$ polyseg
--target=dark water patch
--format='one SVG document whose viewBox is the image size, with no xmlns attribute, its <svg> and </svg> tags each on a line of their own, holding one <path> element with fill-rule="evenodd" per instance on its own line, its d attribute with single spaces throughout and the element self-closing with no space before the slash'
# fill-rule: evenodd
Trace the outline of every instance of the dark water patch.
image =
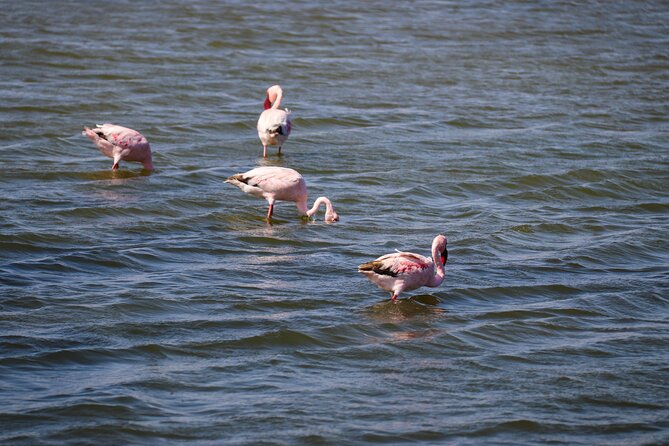
<svg viewBox="0 0 669 446">
<path fill-rule="evenodd" d="M 531 319 L 539 319 L 543 320 L 560 315 L 569 318 L 602 316 L 597 312 L 585 309 L 571 308 L 541 308 L 539 309 L 510 309 L 506 310 L 490 311 L 477 316 L 477 319 L 485 320 L 489 319 L 496 320 L 507 320 L 509 321 Z"/>
<path fill-rule="evenodd" d="M 500 287 L 484 287 L 476 289 L 459 289 L 451 288 L 449 291 L 450 295 L 459 296 L 484 302 L 489 302 L 495 300 L 513 299 L 524 296 L 534 296 L 546 299 L 560 299 L 571 298 L 578 295 L 583 291 L 573 285 L 555 284 L 544 284 L 542 285 L 530 285 L 524 286 L 520 285 Z"/>
<path fill-rule="evenodd" d="M 0 360 L 0 365 L 6 367 L 39 369 L 55 367 L 95 366 L 101 364 L 114 362 L 115 358 L 127 356 L 124 354 L 119 356 L 120 351 L 104 348 L 77 348 L 73 349 L 63 348 L 59 348 L 56 350 L 46 352 L 42 351 L 38 354 L 15 356 Z M 159 351 L 143 348 L 136 348 L 129 356 L 147 357 L 154 356 L 161 353 Z"/>
<path fill-rule="evenodd" d="M 623 399 L 620 396 L 611 394 L 612 395 L 582 396 L 580 397 L 578 402 L 585 405 L 597 407 L 618 407 L 622 409 L 660 411 L 664 410 L 664 406 L 653 401 L 642 401 L 637 398 Z M 567 401 L 571 403 L 573 401 Z"/>
<path fill-rule="evenodd" d="M 42 308 L 45 304 L 39 297 L 34 296 L 25 296 L 23 295 L 19 297 L 12 296 L 8 289 L 10 287 L 21 288 L 28 287 L 34 283 L 34 278 L 29 275 L 18 275 L 13 271 L 9 272 L 0 269 L 0 284 L 7 288 L 5 291 L 7 293 L 4 298 L 0 301 L 2 305 L 2 311 L 9 313 L 10 310 L 15 309 L 20 311 L 31 310 Z M 8 318 L 8 314 L 4 316 Z"/>
<path fill-rule="evenodd" d="M 359 439 L 362 441 L 376 444 L 377 443 L 392 443 L 398 441 L 398 440 L 410 442 L 421 441 L 443 441 L 448 437 L 443 432 L 424 430 L 417 430 L 419 431 L 399 432 L 389 434 L 378 432 L 380 433 L 369 433 L 364 435 Z"/>
<path fill-rule="evenodd" d="M 140 401 L 135 398 L 127 396 L 109 398 L 108 402 L 84 402 L 67 405 L 53 409 L 46 409 L 35 413 L 46 412 L 52 417 L 75 417 L 84 419 L 95 419 L 99 416 L 106 416 L 114 418 L 124 418 L 128 419 L 132 416 L 133 412 L 138 412 L 141 406 Z"/>
<path fill-rule="evenodd" d="M 260 349 L 275 349 L 279 351 L 300 348 L 307 348 L 320 347 L 324 345 L 322 341 L 317 338 L 303 332 L 287 329 L 278 329 L 280 330 L 269 331 L 261 334 L 239 339 L 227 341 L 219 341 L 215 343 L 207 345 L 207 349 L 245 349 L 249 350 Z"/>
<path fill-rule="evenodd" d="M 5 349 L 3 355 L 4 359 L 10 358 L 18 354 L 33 354 L 45 350 L 54 351 L 69 348 L 75 348 L 82 345 L 83 343 L 66 339 L 48 338 L 41 338 L 29 337 L 15 335 L 6 337 L 2 344 Z"/>
<path fill-rule="evenodd" d="M 514 420 L 511 420 L 491 426 L 481 428 L 474 432 L 473 435 L 480 436 L 494 435 L 506 432 L 512 432 L 516 434 L 524 433 L 529 434 L 549 430 L 559 431 L 565 427 L 564 425 L 558 424 L 551 426 L 544 425 L 543 423 L 527 419 L 518 419 Z"/>
<path fill-rule="evenodd" d="M 54 259 L 40 258 L 29 260 L 13 262 L 9 265 L 12 269 L 25 272 L 29 270 L 45 272 L 80 273 L 94 272 L 98 274 L 105 270 L 120 270 L 140 268 L 142 265 L 127 258 L 121 259 L 110 249 L 105 248 L 92 252 L 74 252 L 59 255 Z"/>
</svg>

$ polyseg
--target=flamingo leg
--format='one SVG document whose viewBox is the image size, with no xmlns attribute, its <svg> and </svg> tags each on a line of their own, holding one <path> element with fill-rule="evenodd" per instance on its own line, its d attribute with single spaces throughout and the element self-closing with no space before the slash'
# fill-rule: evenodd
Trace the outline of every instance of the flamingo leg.
<svg viewBox="0 0 669 446">
<path fill-rule="evenodd" d="M 281 151 L 282 147 L 280 146 L 278 149 L 278 155 L 280 156 L 281 155 Z"/>
<path fill-rule="evenodd" d="M 270 203 L 267 216 L 267 219 L 270 220 L 273 213 L 273 203 Z"/>
<path fill-rule="evenodd" d="M 267 158 L 267 147 L 264 143 L 263 146 L 263 158 Z"/>
<path fill-rule="evenodd" d="M 396 301 L 398 299 L 398 295 L 394 293 L 391 296 L 391 300 L 394 301 Z"/>
</svg>

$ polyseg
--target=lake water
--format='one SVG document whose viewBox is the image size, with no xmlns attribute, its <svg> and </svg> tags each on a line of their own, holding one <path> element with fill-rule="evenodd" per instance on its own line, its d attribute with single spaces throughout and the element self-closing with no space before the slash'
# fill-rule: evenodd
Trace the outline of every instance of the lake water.
<svg viewBox="0 0 669 446">
<path fill-rule="evenodd" d="M 84 444 L 199 445 L 536 444 L 591 445 L 669 444 L 669 7 L 666 2 L 471 1 L 359 2 L 307 0 L 286 3 L 189 1 L 21 1 L 0 4 L 0 443 L 9 445 Z M 326 225 L 321 211 L 310 223 L 298 219 L 293 203 L 279 203 L 271 226 L 264 220 L 268 204 L 245 195 L 223 180 L 259 165 L 291 166 L 304 174 L 312 199 L 326 194 L 342 220 Z M 357 272 L 357 265 L 398 249 L 429 255 L 432 238 L 440 232 L 449 238 L 449 260 L 443 285 L 405 293 L 397 304 Z M 140 130 L 152 143 L 156 171 L 149 175 L 136 163 L 122 163 L 119 172 L 81 133 L 82 127 L 110 121 Z M 255 128 L 267 86 L 281 84 L 285 106 L 293 111 L 293 131 L 279 158 L 274 147 L 265 161 Z"/>
</svg>

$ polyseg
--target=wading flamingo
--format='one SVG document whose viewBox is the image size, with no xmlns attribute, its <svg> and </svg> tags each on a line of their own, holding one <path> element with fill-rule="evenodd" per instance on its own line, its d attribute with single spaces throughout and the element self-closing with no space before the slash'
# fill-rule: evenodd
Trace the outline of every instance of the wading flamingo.
<svg viewBox="0 0 669 446">
<path fill-rule="evenodd" d="M 267 94 L 264 103 L 264 110 L 259 117 L 257 125 L 258 134 L 263 146 L 263 157 L 267 157 L 267 145 L 274 146 L 278 145 L 278 153 L 280 156 L 283 143 L 287 140 L 291 130 L 291 124 L 290 113 L 289 109 L 281 110 L 279 108 L 283 93 L 280 85 L 275 85 L 267 89 Z"/>
<path fill-rule="evenodd" d="M 252 169 L 244 173 L 237 174 L 230 177 L 225 181 L 238 187 L 245 193 L 258 198 L 265 198 L 269 204 L 267 219 L 271 220 L 275 201 L 295 201 L 299 216 L 310 217 L 316 213 L 321 204 L 325 204 L 326 208 L 325 217 L 325 222 L 335 222 L 340 219 L 328 198 L 324 197 L 317 198 L 312 208 L 307 209 L 307 189 L 305 181 L 301 174 L 290 168 L 271 166 L 265 166 Z"/>
<path fill-rule="evenodd" d="M 360 265 L 358 270 L 380 288 L 392 293 L 391 299 L 396 300 L 402 292 L 416 289 L 423 286 L 436 287 L 440 285 L 444 279 L 445 273 L 444 267 L 448 257 L 446 236 L 438 235 L 434 239 L 432 245 L 432 258 L 408 252 L 398 252 L 382 256 L 373 261 Z"/>
<path fill-rule="evenodd" d="M 146 170 L 154 170 L 152 162 L 152 153 L 147 139 L 140 133 L 132 129 L 112 124 L 102 124 L 93 129 L 85 127 L 82 134 L 88 137 L 98 148 L 103 154 L 110 158 L 113 158 L 113 163 L 112 170 L 118 170 L 120 160 L 127 161 L 141 162 Z"/>
</svg>

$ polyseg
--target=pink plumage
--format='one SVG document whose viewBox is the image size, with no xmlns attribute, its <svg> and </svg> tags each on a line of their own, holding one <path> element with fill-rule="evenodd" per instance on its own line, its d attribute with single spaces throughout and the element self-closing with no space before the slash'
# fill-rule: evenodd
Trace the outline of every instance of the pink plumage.
<svg viewBox="0 0 669 446">
<path fill-rule="evenodd" d="M 295 202 L 299 215 L 310 217 L 316 213 L 321 204 L 326 204 L 325 222 L 334 222 L 339 220 L 339 216 L 335 211 L 328 197 L 318 197 L 311 209 L 307 209 L 307 189 L 305 181 L 301 174 L 293 169 L 273 166 L 257 167 L 244 173 L 235 174 L 225 181 L 236 186 L 246 193 L 257 198 L 265 198 L 269 204 L 267 219 L 271 220 L 275 201 L 290 201 Z"/>
<path fill-rule="evenodd" d="M 82 134 L 86 136 L 97 146 L 101 153 L 113 159 L 113 164 L 112 169 L 117 171 L 121 160 L 128 161 L 141 162 L 146 170 L 153 170 L 152 157 L 150 146 L 146 138 L 136 130 L 112 124 L 104 124 L 98 125 L 93 129 L 85 127 Z"/>
<path fill-rule="evenodd" d="M 448 257 L 446 236 L 438 235 L 434 239 L 432 245 L 432 258 L 408 252 L 400 252 L 384 255 L 373 261 L 360 265 L 358 270 L 381 289 L 391 292 L 391 299 L 396 300 L 403 291 L 410 291 L 423 286 L 432 287 L 437 287 L 443 282 L 445 274 L 444 267 Z"/>
<path fill-rule="evenodd" d="M 291 124 L 290 113 L 289 109 L 281 110 L 279 108 L 282 99 L 283 91 L 279 85 L 275 85 L 267 89 L 266 98 L 264 104 L 264 110 L 259 117 L 257 125 L 257 129 L 259 137 L 263 146 L 263 157 L 267 157 L 267 146 L 278 146 L 278 154 L 281 154 L 282 146 L 287 139 L 291 131 Z"/>
</svg>

